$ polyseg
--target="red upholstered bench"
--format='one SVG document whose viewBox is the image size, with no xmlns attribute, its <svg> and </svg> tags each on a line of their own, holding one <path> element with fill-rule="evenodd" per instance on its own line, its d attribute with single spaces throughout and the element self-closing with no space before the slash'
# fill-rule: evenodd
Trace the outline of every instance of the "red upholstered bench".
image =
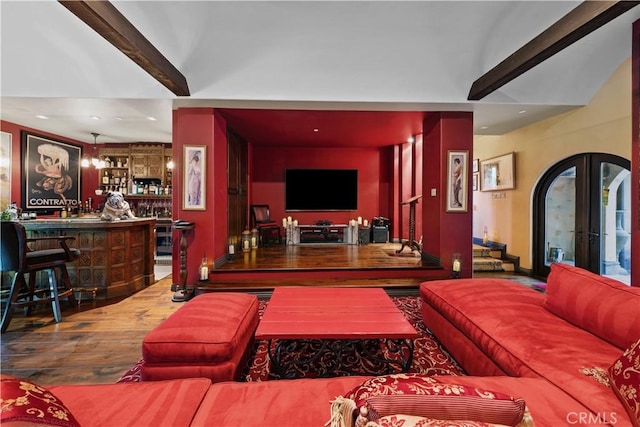
<svg viewBox="0 0 640 427">
<path fill-rule="evenodd" d="M 237 380 L 250 350 L 259 320 L 257 296 L 239 293 L 207 293 L 195 297 L 170 316 L 144 338 L 142 346 L 142 355 L 145 362 L 141 369 L 142 381 L 202 377 L 209 378 L 214 382 Z"/>
</svg>

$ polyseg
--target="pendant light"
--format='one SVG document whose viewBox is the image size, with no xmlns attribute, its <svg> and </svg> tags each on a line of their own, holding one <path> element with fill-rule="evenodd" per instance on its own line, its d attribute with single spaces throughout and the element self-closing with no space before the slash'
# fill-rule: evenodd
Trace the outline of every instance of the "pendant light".
<svg viewBox="0 0 640 427">
<path fill-rule="evenodd" d="M 92 132 L 94 138 L 93 155 L 91 160 L 83 156 L 83 158 L 81 161 L 81 167 L 88 167 L 92 165 L 97 169 L 105 168 L 105 162 L 99 158 L 96 151 L 97 145 L 97 137 L 101 134 Z"/>
</svg>

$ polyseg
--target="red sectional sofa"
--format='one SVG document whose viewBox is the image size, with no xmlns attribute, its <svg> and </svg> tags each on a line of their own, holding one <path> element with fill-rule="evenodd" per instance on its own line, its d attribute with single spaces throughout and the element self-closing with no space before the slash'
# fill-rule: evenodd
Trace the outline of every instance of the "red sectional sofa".
<svg viewBox="0 0 640 427">
<path fill-rule="evenodd" d="M 422 283 L 420 287 L 423 321 L 443 345 L 468 373 L 474 376 L 503 375 L 541 379 L 548 383 L 546 390 L 565 393 L 564 401 L 572 400 L 583 406 L 583 411 L 601 418 L 617 418 L 615 425 L 630 425 L 628 410 L 609 386 L 605 385 L 610 379 L 607 371 L 626 349 L 640 338 L 640 288 L 632 287 L 569 265 L 552 264 L 545 295 L 512 281 L 494 278 L 435 281 Z"/>
<path fill-rule="evenodd" d="M 628 392 L 626 404 L 616 396 L 626 385 L 619 386 L 617 372 L 625 372 L 635 391 L 640 389 L 640 289 L 628 287 L 573 267 L 553 265 L 546 295 L 507 280 L 487 279 L 468 279 L 425 282 L 420 287 L 424 322 L 472 376 L 453 376 L 433 377 L 445 385 L 459 385 L 493 391 L 524 400 L 537 427 L 575 426 L 640 426 L 640 396 Z M 114 384 L 50 386 L 43 388 L 11 378 L 2 380 L 0 421 L 3 425 L 13 412 L 26 411 L 25 400 L 32 404 L 57 402 L 62 409 L 49 413 L 69 416 L 69 422 L 48 424 L 39 419 L 39 425 L 169 427 L 192 426 L 241 427 L 324 426 L 331 418 L 332 401 L 345 395 L 371 378 L 354 376 L 323 379 L 276 380 L 260 382 L 212 382 L 211 378 L 189 378 Z M 610 374 L 611 388 L 601 383 Z M 606 371 L 613 364 L 617 369 Z"/>
</svg>

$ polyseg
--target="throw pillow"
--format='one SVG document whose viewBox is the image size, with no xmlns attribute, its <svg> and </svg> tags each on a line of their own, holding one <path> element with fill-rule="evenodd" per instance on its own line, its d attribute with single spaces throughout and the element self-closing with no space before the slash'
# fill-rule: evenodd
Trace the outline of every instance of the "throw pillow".
<svg viewBox="0 0 640 427">
<path fill-rule="evenodd" d="M 46 389 L 31 382 L 3 375 L 0 379 L 0 424 L 8 426 L 53 426 L 76 427 L 80 425 L 70 412 L 59 399 Z"/>
<path fill-rule="evenodd" d="M 333 401 L 331 409 L 332 417 L 330 421 L 331 427 L 347 427 L 364 425 L 368 421 L 374 421 L 384 416 L 402 414 L 446 420 L 471 420 L 481 422 L 514 426 L 525 426 L 531 422 L 524 400 L 520 398 L 516 399 L 501 393 L 467 386 L 462 384 L 449 384 L 441 383 L 431 377 L 418 374 L 397 374 L 372 378 L 347 393 L 344 397 L 340 396 Z"/>
<path fill-rule="evenodd" d="M 398 415 L 391 415 L 380 418 L 378 420 L 368 422 L 364 427 L 499 427 L 495 424 L 490 424 L 473 421 L 460 421 L 440 420 L 429 418 L 400 414 Z"/>
<path fill-rule="evenodd" d="M 640 339 L 639 339 L 627 349 L 619 359 L 617 359 L 609 369 L 611 387 L 625 408 L 632 422 L 635 427 L 640 427 Z"/>
</svg>

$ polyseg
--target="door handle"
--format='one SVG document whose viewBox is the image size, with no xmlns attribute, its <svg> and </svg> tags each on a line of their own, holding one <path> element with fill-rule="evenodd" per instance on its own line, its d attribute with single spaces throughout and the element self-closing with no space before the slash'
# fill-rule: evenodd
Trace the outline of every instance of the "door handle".
<svg viewBox="0 0 640 427">
<path fill-rule="evenodd" d="M 592 243 L 597 240 L 597 239 L 600 235 L 601 234 L 591 231 L 589 233 L 588 231 L 589 239 L 589 243 Z"/>
</svg>

